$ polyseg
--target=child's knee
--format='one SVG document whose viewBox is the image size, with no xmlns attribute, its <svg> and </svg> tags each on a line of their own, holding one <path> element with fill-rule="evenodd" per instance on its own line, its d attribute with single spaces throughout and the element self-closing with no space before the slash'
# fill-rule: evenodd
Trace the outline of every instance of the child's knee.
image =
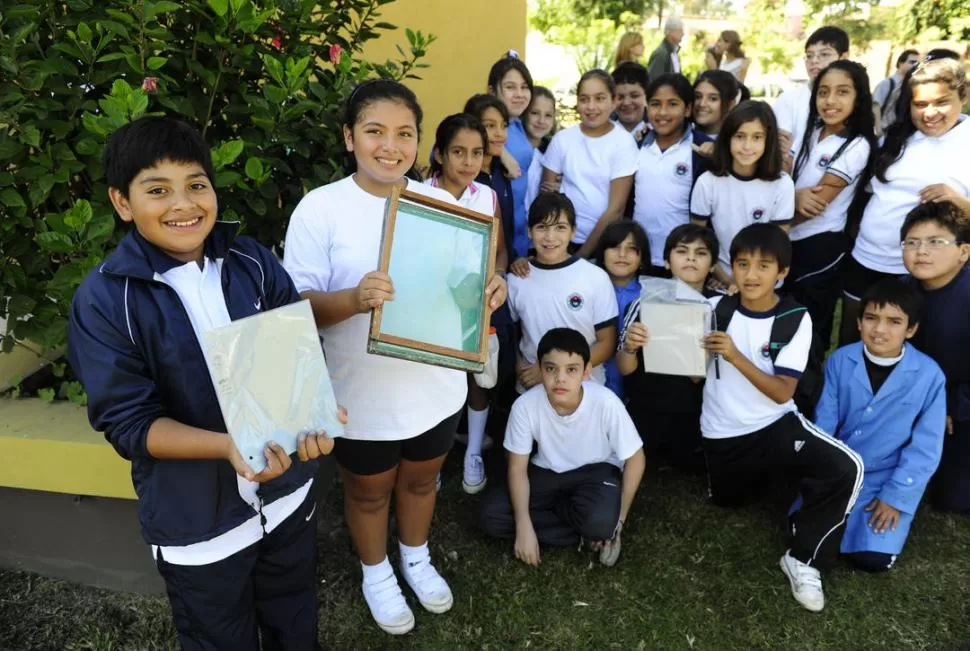
<svg viewBox="0 0 970 651">
<path fill-rule="evenodd" d="M 488 493 L 483 501 L 479 515 L 479 526 L 482 532 L 487 536 L 495 538 L 506 538 L 513 534 L 515 529 L 514 517 L 508 497 L 503 491 L 493 491 Z"/>
<path fill-rule="evenodd" d="M 891 569 L 896 559 L 896 555 L 892 554 L 877 552 L 854 552 L 846 555 L 855 568 L 870 573 L 876 573 L 885 572 Z"/>
<path fill-rule="evenodd" d="M 387 509 L 389 505 L 390 493 L 371 492 L 358 490 L 349 490 L 346 497 L 356 511 L 367 514 L 380 513 Z"/>
<path fill-rule="evenodd" d="M 596 541 L 611 540 L 614 534 L 618 523 L 618 518 L 611 517 L 611 514 L 604 513 L 592 515 L 583 523 L 580 533 L 585 540 Z"/>
</svg>

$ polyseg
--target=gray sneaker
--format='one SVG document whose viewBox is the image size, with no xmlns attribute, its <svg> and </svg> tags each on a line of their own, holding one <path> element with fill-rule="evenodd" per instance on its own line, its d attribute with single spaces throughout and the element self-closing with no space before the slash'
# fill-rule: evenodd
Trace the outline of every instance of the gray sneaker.
<svg viewBox="0 0 970 651">
<path fill-rule="evenodd" d="M 479 455 L 467 455 L 464 461 L 463 479 L 462 486 L 465 493 L 470 494 L 475 494 L 484 489 L 487 483 L 487 479 L 485 472 L 483 458 Z"/>
</svg>

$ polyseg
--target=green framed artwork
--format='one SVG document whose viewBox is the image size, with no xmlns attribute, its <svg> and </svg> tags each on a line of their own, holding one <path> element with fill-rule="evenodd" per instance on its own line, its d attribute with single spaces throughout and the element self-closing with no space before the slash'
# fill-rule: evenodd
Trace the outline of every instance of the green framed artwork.
<svg viewBox="0 0 970 651">
<path fill-rule="evenodd" d="M 497 227 L 494 217 L 472 211 L 418 194 L 395 188 L 386 205 L 380 255 L 379 270 L 389 275 L 394 285 L 395 298 L 372 311 L 368 349 L 369 353 L 473 372 L 481 372 L 487 357 L 489 311 L 485 299 L 486 282 L 493 275 L 497 240 Z"/>
</svg>

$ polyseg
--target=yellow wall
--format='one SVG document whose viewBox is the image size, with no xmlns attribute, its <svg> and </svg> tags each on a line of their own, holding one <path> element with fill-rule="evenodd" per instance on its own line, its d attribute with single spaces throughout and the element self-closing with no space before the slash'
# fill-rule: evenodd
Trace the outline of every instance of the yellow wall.
<svg viewBox="0 0 970 651">
<path fill-rule="evenodd" d="M 422 61 L 431 67 L 416 72 L 423 80 L 407 80 L 407 84 L 417 95 L 425 114 L 423 129 L 424 136 L 418 161 L 426 161 L 438 123 L 446 116 L 460 111 L 469 96 L 486 90 L 487 74 L 492 64 L 509 49 L 516 49 L 524 59 L 527 24 L 526 0 L 399 0 L 382 8 L 381 19 L 399 27 L 369 44 L 363 55 L 370 60 L 398 59 L 397 45 L 408 51 L 404 28 L 435 35 L 437 39 L 428 50 L 428 56 Z"/>
</svg>

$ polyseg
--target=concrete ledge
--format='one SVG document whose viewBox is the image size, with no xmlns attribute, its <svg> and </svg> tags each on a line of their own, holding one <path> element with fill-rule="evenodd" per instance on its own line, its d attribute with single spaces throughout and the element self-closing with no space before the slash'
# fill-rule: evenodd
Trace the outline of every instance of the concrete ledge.
<svg viewBox="0 0 970 651">
<path fill-rule="evenodd" d="M 0 486 L 77 495 L 130 499 L 135 498 L 130 475 L 130 464 L 119 456 L 101 434 L 93 431 L 88 423 L 86 409 L 64 402 L 48 404 L 38 399 L 9 400 L 0 398 L 0 456 L 4 461 L 0 466 Z"/>
</svg>

